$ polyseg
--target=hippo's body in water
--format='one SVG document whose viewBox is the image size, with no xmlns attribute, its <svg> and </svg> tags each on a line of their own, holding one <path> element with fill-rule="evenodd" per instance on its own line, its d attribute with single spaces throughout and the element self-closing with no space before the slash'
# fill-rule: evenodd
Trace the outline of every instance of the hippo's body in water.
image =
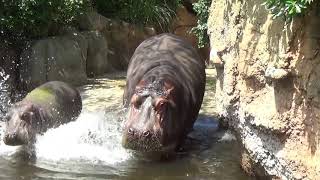
<svg viewBox="0 0 320 180">
<path fill-rule="evenodd" d="M 36 134 L 41 134 L 45 132 L 50 128 L 56 127 L 62 124 L 70 122 L 78 117 L 82 108 L 82 101 L 79 92 L 74 88 L 64 82 L 52 81 L 44 84 L 36 88 L 29 93 L 27 95 L 23 100 L 13 105 L 6 118 L 6 129 L 4 137 L 5 144 L 10 145 L 22 145 L 32 143 L 35 141 Z"/>
<path fill-rule="evenodd" d="M 128 118 L 125 122 L 124 127 L 122 143 L 125 148 L 133 149 L 142 152 L 174 152 L 181 144 L 189 131 L 192 130 L 193 125 L 197 117 L 202 103 L 205 87 L 205 65 L 191 44 L 174 35 L 168 34 L 162 34 L 149 38 L 140 44 L 132 57 L 128 68 L 126 86 L 124 94 L 124 105 L 129 108 L 129 114 Z"/>
</svg>

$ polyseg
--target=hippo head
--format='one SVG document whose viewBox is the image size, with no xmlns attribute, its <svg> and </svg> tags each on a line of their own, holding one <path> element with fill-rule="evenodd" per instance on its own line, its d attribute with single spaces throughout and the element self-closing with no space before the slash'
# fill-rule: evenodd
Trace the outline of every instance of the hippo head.
<svg viewBox="0 0 320 180">
<path fill-rule="evenodd" d="M 125 122 L 122 140 L 122 143 L 125 148 L 136 150 L 140 152 L 170 152 L 174 151 L 178 143 L 182 130 L 183 123 L 181 124 L 178 114 L 177 104 L 175 99 L 176 95 L 175 87 L 169 82 L 164 81 L 149 83 L 141 82 L 136 87 L 134 92 L 129 101 L 129 111 L 127 119 Z"/>
<path fill-rule="evenodd" d="M 36 123 L 40 122 L 36 119 L 39 119 L 40 116 L 39 109 L 35 107 L 36 106 L 30 103 L 19 103 L 15 105 L 14 105 L 11 109 L 7 115 L 6 120 L 6 129 L 5 134 L 3 140 L 6 145 L 13 145 L 11 146 L 27 144 L 30 142 L 33 142 L 35 139 L 35 133 L 37 130 Z"/>
</svg>

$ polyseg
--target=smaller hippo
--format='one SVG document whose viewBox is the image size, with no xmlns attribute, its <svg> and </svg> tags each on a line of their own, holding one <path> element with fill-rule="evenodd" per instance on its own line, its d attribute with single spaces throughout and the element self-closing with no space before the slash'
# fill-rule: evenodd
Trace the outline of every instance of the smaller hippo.
<svg viewBox="0 0 320 180">
<path fill-rule="evenodd" d="M 80 115 L 82 108 L 82 101 L 79 92 L 73 87 L 63 82 L 57 81 L 50 81 L 36 88 L 26 95 L 26 97 L 12 106 L 6 117 L 6 128 L 3 140 L 6 145 L 23 145 L 36 142 L 35 141 L 36 134 L 42 134 L 48 130 L 48 129 L 58 127 L 59 125 L 67 123 L 76 119 Z"/>
</svg>

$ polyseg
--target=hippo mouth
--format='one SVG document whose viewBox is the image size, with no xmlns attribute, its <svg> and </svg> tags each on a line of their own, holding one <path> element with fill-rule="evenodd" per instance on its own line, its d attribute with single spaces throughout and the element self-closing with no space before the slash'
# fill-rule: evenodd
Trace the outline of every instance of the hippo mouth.
<svg viewBox="0 0 320 180">
<path fill-rule="evenodd" d="M 11 134 L 6 134 L 3 140 L 6 145 L 15 146 L 23 145 L 27 143 L 25 142 L 27 141 L 23 140 L 16 135 L 15 134 L 9 135 Z"/>
<path fill-rule="evenodd" d="M 160 133 L 158 135 L 150 137 L 140 136 L 134 136 L 126 134 L 123 136 L 122 140 L 122 144 L 124 148 L 133 150 L 138 151 L 144 153 L 154 153 L 158 152 L 159 153 L 172 152 L 175 150 L 176 144 L 177 143 L 166 144 L 168 145 L 163 145 L 160 141 L 161 136 Z"/>
<path fill-rule="evenodd" d="M 138 97 L 140 96 L 133 96 L 132 100 L 132 104 L 129 109 L 129 115 L 127 120 L 125 123 L 125 127 L 123 131 L 122 144 L 124 148 L 130 149 L 141 152 L 165 152 L 174 151 L 176 146 L 176 133 L 177 129 L 172 123 L 172 110 L 170 106 L 168 101 L 158 97 L 146 96 Z"/>
</svg>

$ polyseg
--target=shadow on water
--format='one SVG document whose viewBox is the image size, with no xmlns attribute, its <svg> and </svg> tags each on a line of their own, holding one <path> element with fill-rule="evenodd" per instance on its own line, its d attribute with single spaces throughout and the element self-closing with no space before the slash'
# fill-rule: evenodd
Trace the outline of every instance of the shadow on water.
<svg viewBox="0 0 320 180">
<path fill-rule="evenodd" d="M 0 150 L 0 179 L 82 179 L 173 179 L 213 179 L 236 180 L 247 179 L 240 169 L 238 162 L 238 150 L 233 135 L 226 131 L 219 131 L 217 121 L 211 118 L 205 117 L 199 118 L 194 127 L 194 131 L 189 135 L 181 152 L 178 153 L 174 159 L 162 161 L 158 161 L 142 158 L 133 154 L 131 151 L 123 149 L 121 145 L 121 130 L 123 118 L 125 117 L 125 112 L 110 113 L 97 112 L 91 113 L 87 112 L 83 112 L 77 121 L 58 127 L 60 128 L 50 130 L 45 134 L 38 137 L 38 140 L 33 149 L 37 157 L 30 156 L 30 148 L 16 147 L 5 146 L 1 141 Z"/>
</svg>

